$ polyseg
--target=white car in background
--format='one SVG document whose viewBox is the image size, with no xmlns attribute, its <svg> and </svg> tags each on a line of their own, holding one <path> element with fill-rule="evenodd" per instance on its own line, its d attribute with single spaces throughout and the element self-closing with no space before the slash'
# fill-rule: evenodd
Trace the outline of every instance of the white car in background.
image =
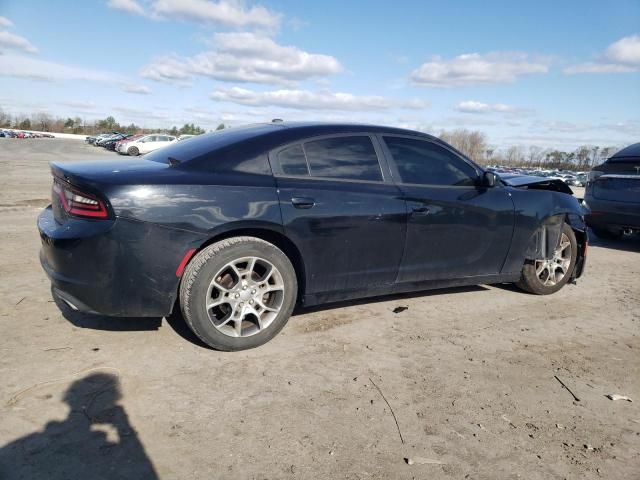
<svg viewBox="0 0 640 480">
<path fill-rule="evenodd" d="M 148 153 L 168 145 L 176 141 L 176 137 L 164 134 L 149 134 L 135 140 L 128 142 L 121 147 L 122 153 L 125 153 L 131 156 L 135 156 Z"/>
</svg>

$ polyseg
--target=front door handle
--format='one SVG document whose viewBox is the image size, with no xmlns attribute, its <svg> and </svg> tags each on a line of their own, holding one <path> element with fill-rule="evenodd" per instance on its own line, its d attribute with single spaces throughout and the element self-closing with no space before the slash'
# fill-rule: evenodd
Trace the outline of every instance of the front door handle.
<svg viewBox="0 0 640 480">
<path fill-rule="evenodd" d="M 291 202 L 295 208 L 302 209 L 308 209 L 312 208 L 315 204 L 315 202 L 313 198 L 305 197 L 292 197 Z"/>
</svg>

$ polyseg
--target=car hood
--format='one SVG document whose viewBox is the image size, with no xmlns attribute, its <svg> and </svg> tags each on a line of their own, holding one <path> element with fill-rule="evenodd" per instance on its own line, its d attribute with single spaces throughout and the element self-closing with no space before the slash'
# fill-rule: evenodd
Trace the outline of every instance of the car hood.
<svg viewBox="0 0 640 480">
<path fill-rule="evenodd" d="M 508 186 L 519 188 L 526 188 L 555 191 L 569 194 L 573 194 L 573 192 L 569 186 L 562 180 L 542 177 L 512 174 L 500 174 L 500 179 Z"/>
</svg>

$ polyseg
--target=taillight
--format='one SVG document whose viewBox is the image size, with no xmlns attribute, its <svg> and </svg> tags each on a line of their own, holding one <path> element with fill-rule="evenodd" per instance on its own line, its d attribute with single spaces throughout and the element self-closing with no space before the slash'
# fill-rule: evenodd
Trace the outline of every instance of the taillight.
<svg viewBox="0 0 640 480">
<path fill-rule="evenodd" d="M 81 191 L 76 188 L 61 182 L 56 179 L 53 184 L 53 193 L 59 197 L 62 206 L 66 213 L 75 216 L 93 218 L 108 218 L 108 213 L 105 204 L 93 195 Z"/>
</svg>

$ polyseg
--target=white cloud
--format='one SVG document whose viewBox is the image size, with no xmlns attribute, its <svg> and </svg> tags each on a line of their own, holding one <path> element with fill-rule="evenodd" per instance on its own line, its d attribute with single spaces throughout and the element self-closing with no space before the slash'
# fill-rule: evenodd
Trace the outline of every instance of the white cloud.
<svg viewBox="0 0 640 480">
<path fill-rule="evenodd" d="M 142 6 L 135 0 L 109 0 L 107 3 L 108 7 L 115 9 L 121 10 L 132 14 L 141 15 L 146 15 L 146 12 Z"/>
<path fill-rule="evenodd" d="M 161 82 L 170 83 L 184 86 L 189 85 L 192 77 L 189 66 L 182 60 L 174 56 L 159 58 L 152 63 L 142 68 L 140 74 L 142 77 Z"/>
<path fill-rule="evenodd" d="M 140 94 L 148 94 L 152 91 L 145 86 L 132 83 L 128 78 L 112 72 L 92 69 L 71 65 L 67 65 L 23 55 L 3 54 L 0 58 L 0 78 L 9 77 L 51 82 L 84 81 L 101 83 L 118 86 L 125 92 Z"/>
<path fill-rule="evenodd" d="M 11 27 L 13 24 L 13 22 L 7 18 L 2 16 L 0 16 L 0 27 Z"/>
<path fill-rule="evenodd" d="M 0 31 L 0 49 L 5 48 L 11 49 L 20 50 L 30 53 L 37 53 L 38 49 L 29 42 L 26 38 L 4 31 Z"/>
<path fill-rule="evenodd" d="M 128 93 L 147 95 L 151 93 L 151 89 L 148 87 L 143 85 L 127 84 L 122 87 L 122 90 Z"/>
<path fill-rule="evenodd" d="M 166 20 L 179 19 L 234 28 L 254 28 L 274 30 L 279 27 L 281 20 L 281 15 L 260 5 L 247 6 L 243 0 L 152 0 L 143 5 L 139 0 L 108 0 L 107 5 L 111 8 L 121 10 L 132 14 L 145 16 L 158 20 Z"/>
<path fill-rule="evenodd" d="M 144 77 L 164 82 L 185 83 L 194 75 L 210 77 L 220 81 L 228 81 L 291 85 L 296 81 L 325 76 L 342 72 L 342 67 L 336 58 L 326 55 L 306 52 L 296 47 L 280 45 L 269 37 L 262 34 L 241 32 L 239 33 L 217 33 L 214 38 L 214 50 L 202 53 L 189 58 L 168 57 L 162 58 L 144 67 L 140 73 Z"/>
<path fill-rule="evenodd" d="M 211 98 L 215 100 L 257 107 L 267 106 L 305 110 L 316 110 L 359 111 L 366 110 L 370 111 L 387 110 L 394 108 L 415 109 L 423 109 L 428 107 L 428 103 L 417 99 L 407 100 L 392 99 L 379 96 L 360 96 L 347 93 L 337 93 L 325 91 L 315 92 L 304 90 L 291 90 L 285 89 L 273 91 L 258 92 L 236 87 L 228 89 L 218 89 L 211 94 Z"/>
<path fill-rule="evenodd" d="M 57 103 L 68 108 L 75 112 L 78 111 L 85 113 L 90 112 L 95 112 L 98 107 L 94 102 L 88 101 L 62 101 Z"/>
<path fill-rule="evenodd" d="M 621 39 L 609 45 L 603 54 L 595 61 L 587 62 L 570 66 L 564 69 L 564 73 L 570 75 L 584 73 L 627 73 L 640 71 L 640 35 L 632 35 Z"/>
<path fill-rule="evenodd" d="M 25 56 L 11 55 L 0 55 L 0 77 L 11 77 L 50 81 L 80 80 L 109 83 L 120 82 L 124 82 L 124 79 L 112 73 L 103 71 L 82 68 L 82 67 L 71 66 Z"/>
<path fill-rule="evenodd" d="M 263 6 L 255 5 L 247 8 L 241 0 L 220 0 L 216 1 L 204 0 L 158 0 L 153 3 L 152 8 L 155 14 L 164 18 L 180 18 L 207 23 L 212 23 L 229 27 L 240 28 L 254 27 L 272 29 L 276 28 L 280 22 L 280 15 L 269 10 Z"/>
<path fill-rule="evenodd" d="M 640 35 L 634 35 L 625 37 L 615 42 L 608 47 L 605 52 L 604 57 L 608 60 L 613 63 L 623 64 L 637 67 L 640 66 Z"/>
<path fill-rule="evenodd" d="M 587 62 L 571 66 L 564 69 L 563 73 L 570 75 L 585 73 L 628 73 L 637 71 L 639 69 L 628 66 L 616 64 L 592 62 Z"/>
<path fill-rule="evenodd" d="M 460 112 L 465 113 L 485 114 L 490 113 L 516 113 L 522 111 L 522 109 L 501 103 L 489 104 L 472 100 L 470 101 L 463 101 L 458 103 L 454 109 Z"/>
<path fill-rule="evenodd" d="M 436 56 L 429 62 L 425 63 L 411 73 L 410 79 L 416 85 L 428 87 L 453 87 L 473 85 L 514 82 L 518 76 L 547 73 L 549 64 L 548 59 L 531 59 L 527 54 L 521 53 L 496 52 L 483 55 L 478 53 L 464 54 L 448 60 Z"/>
</svg>

